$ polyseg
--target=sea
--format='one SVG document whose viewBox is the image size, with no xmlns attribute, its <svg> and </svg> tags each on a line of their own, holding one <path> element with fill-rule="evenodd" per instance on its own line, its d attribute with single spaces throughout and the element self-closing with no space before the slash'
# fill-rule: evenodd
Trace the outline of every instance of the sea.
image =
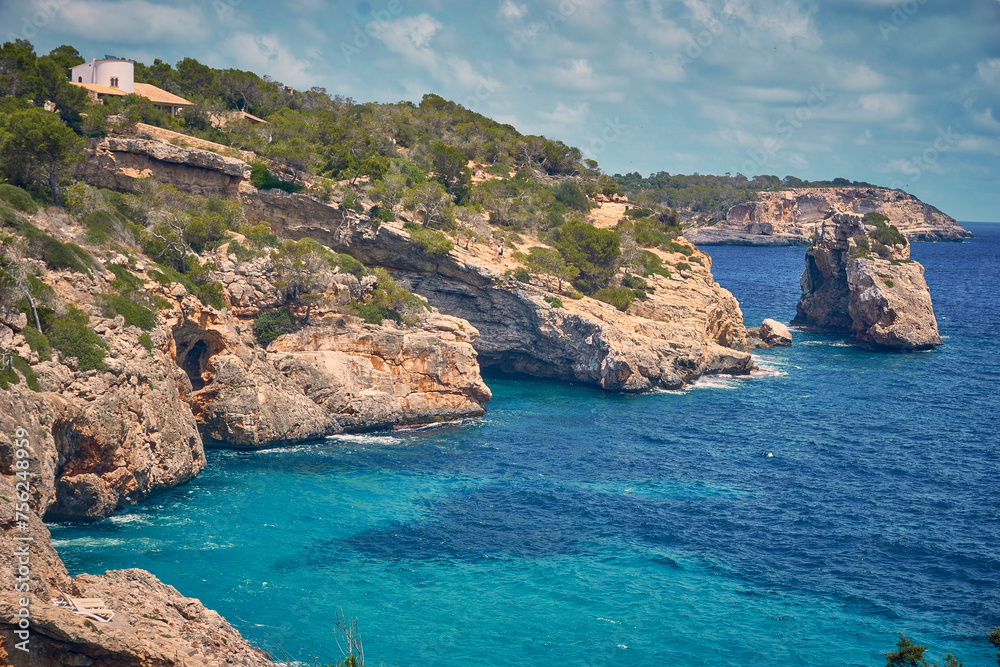
<svg viewBox="0 0 1000 667">
<path fill-rule="evenodd" d="M 338 664 L 345 641 L 337 623 L 357 628 L 368 665 L 473 666 L 711 666 L 882 665 L 901 633 L 926 646 L 932 663 L 951 651 L 969 667 L 997 664 L 985 634 L 1000 623 L 1000 406 L 998 398 L 1000 310 L 1000 225 L 964 223 L 976 236 L 962 243 L 914 244 L 912 256 L 924 265 L 944 345 L 930 352 L 886 353 L 856 348 L 840 335 L 793 329 L 794 345 L 756 353 L 757 372 L 747 378 L 709 377 L 681 390 L 622 396 L 577 384 L 511 376 L 488 376 L 494 397 L 484 418 L 429 427 L 351 435 L 253 453 L 213 449 L 199 478 L 93 525 L 51 524 L 54 543 L 72 574 L 141 567 L 225 616 L 247 639 L 289 664 Z M 710 247 L 716 280 L 738 297 L 748 326 L 768 316 L 788 323 L 795 313 L 805 248 Z"/>
</svg>

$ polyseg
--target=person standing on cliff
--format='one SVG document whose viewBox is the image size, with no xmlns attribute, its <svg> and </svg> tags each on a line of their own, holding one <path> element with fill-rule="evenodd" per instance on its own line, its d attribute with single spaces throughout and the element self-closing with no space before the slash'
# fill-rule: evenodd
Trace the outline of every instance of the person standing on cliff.
<svg viewBox="0 0 1000 667">
<path fill-rule="evenodd" d="M 505 240 L 505 237 L 501 237 L 500 240 L 498 247 L 498 256 L 501 257 L 503 256 Z"/>
</svg>

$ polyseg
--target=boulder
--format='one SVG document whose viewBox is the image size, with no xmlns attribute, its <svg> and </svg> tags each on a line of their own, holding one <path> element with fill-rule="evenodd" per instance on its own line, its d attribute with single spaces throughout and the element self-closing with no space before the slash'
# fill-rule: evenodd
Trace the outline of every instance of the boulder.
<svg viewBox="0 0 1000 667">
<path fill-rule="evenodd" d="M 792 335 L 787 326 L 773 319 L 764 319 L 759 329 L 761 340 L 770 347 L 781 346 L 788 346 L 792 344 Z"/>
</svg>

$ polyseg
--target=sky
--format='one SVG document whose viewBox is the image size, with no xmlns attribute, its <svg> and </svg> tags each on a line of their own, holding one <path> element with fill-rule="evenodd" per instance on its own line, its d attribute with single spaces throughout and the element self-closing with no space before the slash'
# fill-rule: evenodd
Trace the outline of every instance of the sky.
<svg viewBox="0 0 1000 667">
<path fill-rule="evenodd" d="M 815 180 L 839 177 L 902 188 L 963 221 L 1000 221 L 1000 0 L 481 0 L 374 0 L 334 2 L 319 0 L 0 0 L 0 39 L 29 38 L 41 55 L 62 44 L 74 45 L 87 60 L 110 55 L 151 63 L 155 57 L 173 63 L 189 56 L 214 67 L 252 70 L 303 90 L 317 85 L 360 102 L 418 101 L 430 91 L 530 134 L 541 134 L 578 147 L 607 173 L 770 174 Z"/>
</svg>

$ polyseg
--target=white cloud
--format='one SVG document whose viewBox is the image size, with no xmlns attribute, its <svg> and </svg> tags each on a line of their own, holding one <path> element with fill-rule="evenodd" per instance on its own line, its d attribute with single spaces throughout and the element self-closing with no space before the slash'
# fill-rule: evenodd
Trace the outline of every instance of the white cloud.
<svg viewBox="0 0 1000 667">
<path fill-rule="evenodd" d="M 69 34 L 95 41 L 106 41 L 112 44 L 158 42 L 156 41 L 195 42 L 206 39 L 209 35 L 206 23 L 206 17 L 198 5 L 175 6 L 140 0 L 126 0 L 122 2 L 114 2 L 106 0 L 63 0 L 59 5 L 59 15 L 54 20 L 54 27 Z M 36 0 L 34 5 L 40 8 L 53 4 Z"/>
<path fill-rule="evenodd" d="M 859 120 L 872 121 L 890 121 L 899 119 L 908 113 L 913 103 L 912 95 L 902 93 L 872 93 L 858 97 L 858 105 L 863 115 Z"/>
<path fill-rule="evenodd" d="M 527 5 L 518 5 L 511 0 L 504 0 L 500 7 L 498 14 L 500 17 L 509 20 L 523 18 L 527 12 Z"/>
<path fill-rule="evenodd" d="M 979 77 L 987 84 L 994 85 L 1000 84 L 1000 59 L 992 59 L 983 61 L 977 63 L 977 69 Z"/>
<path fill-rule="evenodd" d="M 571 107 L 561 101 L 552 112 L 544 113 L 545 112 L 538 113 L 541 117 L 559 124 L 568 125 L 579 125 L 583 123 L 589 115 L 590 108 L 588 103 L 579 103 Z"/>
<path fill-rule="evenodd" d="M 308 61 L 296 58 L 276 34 L 266 34 L 236 33 L 223 42 L 223 50 L 227 61 L 239 63 L 238 68 L 253 71 L 262 76 L 266 74 L 286 84 L 301 87 L 309 87 L 316 85 L 314 76 L 309 73 L 310 65 Z"/>
</svg>

